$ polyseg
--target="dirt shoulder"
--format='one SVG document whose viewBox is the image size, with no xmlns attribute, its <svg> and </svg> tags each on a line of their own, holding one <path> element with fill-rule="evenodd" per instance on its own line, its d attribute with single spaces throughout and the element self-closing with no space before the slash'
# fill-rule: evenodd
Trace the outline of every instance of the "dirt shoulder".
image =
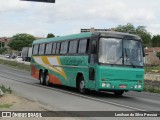
<svg viewBox="0 0 160 120">
<path fill-rule="evenodd" d="M 6 104 L 11 106 L 8 108 L 0 108 L 0 111 L 47 111 L 41 106 L 39 106 L 41 105 L 37 103 L 24 98 L 16 95 L 14 94 L 6 94 L 2 97 L 0 97 L 0 103 L 1 105 Z"/>
<path fill-rule="evenodd" d="M 37 102 L 32 101 L 22 97 L 15 94 L 5 94 L 4 96 L 0 97 L 0 111 L 50 111 L 48 110 L 46 109 L 48 108 L 44 108 L 46 107 L 42 105 Z M 66 118 L 62 117 L 64 118 L 57 117 L 59 118 L 53 117 L 55 118 L 47 117 L 45 118 L 0 118 L 0 120 L 10 120 L 8 119 L 15 120 L 19 120 L 23 119 L 24 120 L 29 120 L 27 119 L 32 120 L 80 120 L 80 118 L 70 118 L 72 117 L 68 118 L 68 117 Z M 7 107 L 9 108 L 3 108 L 4 107 L 8 106 Z M 4 106 L 2 107 L 2 105 L 6 105 Z"/>
</svg>

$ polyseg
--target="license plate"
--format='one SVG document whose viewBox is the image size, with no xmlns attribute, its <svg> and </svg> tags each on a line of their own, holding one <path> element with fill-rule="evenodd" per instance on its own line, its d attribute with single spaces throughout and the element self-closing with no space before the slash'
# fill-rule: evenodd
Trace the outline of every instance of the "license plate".
<svg viewBox="0 0 160 120">
<path fill-rule="evenodd" d="M 124 89 L 125 87 L 126 89 L 126 85 L 120 85 L 119 87 Z"/>
</svg>

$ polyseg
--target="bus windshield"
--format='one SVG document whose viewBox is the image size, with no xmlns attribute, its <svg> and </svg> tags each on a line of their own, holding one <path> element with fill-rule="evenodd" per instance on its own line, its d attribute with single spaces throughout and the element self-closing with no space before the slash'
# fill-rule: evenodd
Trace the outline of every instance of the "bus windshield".
<svg viewBox="0 0 160 120">
<path fill-rule="evenodd" d="M 143 59 L 141 42 L 140 41 L 132 40 L 124 40 L 116 38 L 102 38 L 100 39 L 99 54 L 99 62 L 102 63 L 112 64 L 123 65 L 139 66 L 143 66 Z M 123 47 L 122 45 L 123 42 Z"/>
</svg>

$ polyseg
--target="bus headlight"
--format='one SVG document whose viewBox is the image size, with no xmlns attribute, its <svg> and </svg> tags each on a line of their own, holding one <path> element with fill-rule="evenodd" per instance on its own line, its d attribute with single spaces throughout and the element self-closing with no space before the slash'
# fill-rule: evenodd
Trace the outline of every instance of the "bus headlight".
<svg viewBox="0 0 160 120">
<path fill-rule="evenodd" d="M 139 90 L 141 87 L 142 89 L 142 85 L 138 85 Z"/>
<path fill-rule="evenodd" d="M 134 88 L 137 89 L 141 89 L 142 87 L 142 85 L 135 85 Z"/>
<path fill-rule="evenodd" d="M 137 89 L 138 85 L 135 85 L 134 88 Z"/>
</svg>

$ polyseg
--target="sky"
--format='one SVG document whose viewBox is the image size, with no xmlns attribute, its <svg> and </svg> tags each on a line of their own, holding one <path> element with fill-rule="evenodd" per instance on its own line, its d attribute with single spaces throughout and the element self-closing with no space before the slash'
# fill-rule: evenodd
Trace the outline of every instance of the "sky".
<svg viewBox="0 0 160 120">
<path fill-rule="evenodd" d="M 61 36 L 70 34 L 79 33 L 81 28 L 89 28 L 93 27 L 98 29 L 109 28 L 114 28 L 120 25 L 124 25 L 128 23 L 132 23 L 136 27 L 140 25 L 146 26 L 146 28 L 151 35 L 155 35 L 160 34 L 160 11 L 159 7 L 160 3 L 160 0 L 56 0 L 56 4 L 52 3 L 31 2 L 16 0 L 0 0 L 0 37 L 11 37 L 18 33 L 26 33 L 31 34 L 37 37 L 46 37 L 48 33 L 52 33 L 57 36 Z"/>
</svg>

